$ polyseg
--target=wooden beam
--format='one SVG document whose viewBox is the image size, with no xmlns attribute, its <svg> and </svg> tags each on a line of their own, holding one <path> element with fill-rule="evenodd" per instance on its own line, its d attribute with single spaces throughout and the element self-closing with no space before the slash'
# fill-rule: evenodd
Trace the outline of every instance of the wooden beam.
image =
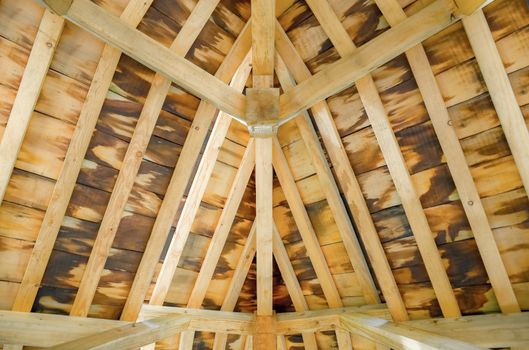
<svg viewBox="0 0 529 350">
<path fill-rule="evenodd" d="M 257 264 L 257 313 L 261 316 L 271 316 L 273 312 L 273 302 L 272 298 L 273 288 L 272 234 L 273 228 L 272 201 L 273 172 L 272 165 L 272 140 L 269 136 L 262 138 L 256 138 L 256 169 L 255 173 L 256 189 L 256 228 Z"/>
<path fill-rule="evenodd" d="M 408 315 L 380 240 L 359 184 L 348 158 L 327 103 L 323 101 L 313 106 L 311 110 L 334 168 L 337 174 L 336 178 L 344 192 L 347 203 L 354 219 L 377 278 L 382 292 L 394 319 L 401 321 L 408 319 Z M 291 73 L 299 83 L 312 75 L 297 52 L 292 43 L 282 28 L 277 23 L 276 44 L 277 51 L 284 59 Z"/>
<path fill-rule="evenodd" d="M 160 208 L 145 250 L 120 319 L 131 321 L 135 320 L 149 290 L 154 273 L 178 209 L 174 203 L 180 203 L 182 199 L 201 149 L 212 121 L 217 113 L 216 108 L 203 100 L 199 105 L 179 158 Z M 240 66 L 251 47 L 251 33 L 248 23 L 241 32 L 216 74 L 221 79 L 227 81 Z"/>
<path fill-rule="evenodd" d="M 302 290 L 283 242 L 275 224 L 274 223 L 273 232 L 274 235 L 273 240 L 273 253 L 282 276 L 295 309 L 298 312 L 308 311 L 309 307 Z M 317 350 L 318 348 L 315 334 L 310 332 L 303 332 L 302 335 L 305 349 L 310 350 Z"/>
<path fill-rule="evenodd" d="M 420 349 L 429 350 L 477 350 L 483 348 L 457 340 L 437 335 L 432 333 L 406 326 L 404 326 L 385 320 L 358 313 L 359 314 L 349 314 L 341 316 L 341 325 L 354 334 L 360 335 L 396 350 Z"/>
<path fill-rule="evenodd" d="M 361 99 L 385 160 L 413 232 L 431 282 L 444 315 L 448 317 L 456 317 L 461 315 L 457 301 L 449 280 L 420 201 L 413 184 L 385 109 L 371 75 L 367 75 L 356 81 L 356 87 Z M 331 35 L 331 40 L 342 57 L 352 56 L 357 50 L 352 40 L 346 40 L 349 36 L 330 7 L 321 1 L 315 0 L 309 0 L 309 4 L 317 4 L 315 14 L 325 21 L 323 25 L 324 30 Z M 392 28 L 398 28 L 407 21 L 405 20 Z"/>
<path fill-rule="evenodd" d="M 273 165 L 295 221 L 301 236 L 309 258 L 310 259 L 327 301 L 331 308 L 343 307 L 343 303 L 333 278 L 330 272 L 328 265 L 305 207 L 296 184 L 277 138 L 274 138 L 273 157 Z M 351 347 L 349 335 L 340 331 L 336 331 L 340 349 L 347 349 Z"/>
<path fill-rule="evenodd" d="M 221 110 L 235 117 L 244 118 L 245 97 L 239 92 L 190 62 L 176 54 L 169 49 L 139 31 L 132 28 L 117 17 L 88 0 L 43 0 L 52 10 L 70 1 L 70 6 L 59 12 L 66 18 L 91 33 L 97 36 L 107 43 L 112 45 L 149 68 L 161 74 L 192 94 L 206 100 Z"/>
<path fill-rule="evenodd" d="M 250 313 L 234 312 L 229 312 L 210 310 L 185 308 L 161 306 L 149 305 L 144 305 L 139 317 L 143 320 L 156 318 L 168 315 L 185 315 L 190 317 L 189 329 L 200 331 L 213 332 L 220 332 L 234 334 L 243 334 L 247 335 L 253 333 L 255 328 L 255 319 L 254 314 Z"/>
<path fill-rule="evenodd" d="M 13 304 L 12 310 L 30 312 L 32 307 L 50 256 L 71 196 L 97 121 L 121 54 L 119 50 L 113 48 L 109 45 L 105 45 L 80 114 L 77 124 L 69 145 L 62 168 L 52 193 L 50 203 L 47 209 L 22 280 Z M 138 25 L 153 0 L 131 0 L 121 15 L 123 21 L 134 27 Z"/>
<path fill-rule="evenodd" d="M 277 348 L 277 336 L 275 333 L 275 318 L 273 315 L 267 316 L 263 316 L 257 314 L 255 318 L 255 327 L 253 336 L 254 340 L 253 345 L 253 350 L 268 350 Z"/>
<path fill-rule="evenodd" d="M 371 304 L 376 304 L 380 303 L 380 299 L 368 266 L 346 209 L 340 195 L 339 191 L 319 140 L 307 112 L 304 112 L 295 119 L 296 124 L 316 170 L 321 187 L 332 213 L 342 238 L 342 240 L 363 292 L 366 301 Z M 285 92 L 296 86 L 286 67 L 282 59 L 279 56 L 276 61 L 276 71 L 282 87 Z"/>
<path fill-rule="evenodd" d="M 154 77 L 152 83 L 131 139 L 109 201 L 101 223 L 75 299 L 70 314 L 76 316 L 87 316 L 112 244 L 128 199 L 147 148 L 164 102 L 171 86 L 171 82 L 162 75 L 157 73 Z M 190 49 L 217 5 L 218 1 L 203 0 L 198 2 L 184 25 L 169 49 L 183 58 Z"/>
<path fill-rule="evenodd" d="M 255 234 L 255 222 L 254 222 L 247 238 L 243 251 L 235 269 L 223 302 L 221 307 L 221 311 L 233 311 L 235 307 L 243 285 L 256 253 Z M 223 333 L 216 333 L 214 341 L 213 350 L 225 350 L 227 341 L 227 334 Z"/>
<path fill-rule="evenodd" d="M 46 10 L 42 18 L 15 98 L 7 123 L 3 136 L 0 141 L 0 204 L 2 203 L 8 184 L 33 113 L 56 48 L 59 39 L 63 29 L 64 24 L 64 20 L 60 17 Z"/>
<path fill-rule="evenodd" d="M 204 259 L 201 268 L 190 295 L 187 305 L 188 308 L 200 308 L 205 298 L 208 287 L 216 268 L 227 239 L 238 209 L 255 166 L 255 143 L 254 139 L 250 139 L 232 186 L 228 194 L 224 208 L 218 222 Z M 189 331 L 182 333 L 180 340 L 180 350 L 191 349 L 195 332 Z"/>
<path fill-rule="evenodd" d="M 127 350 L 131 350 L 167 337 L 188 328 L 190 323 L 191 317 L 183 315 L 166 315 L 160 317 L 126 325 L 121 327 L 105 331 L 69 342 L 51 347 L 50 350 L 66 350 L 70 349 L 87 350 L 109 350 L 114 349 Z"/>
<path fill-rule="evenodd" d="M 508 76 L 506 72 L 487 21 L 481 9 L 471 16 L 464 18 L 463 23 L 465 30 L 475 55 L 493 103 L 501 123 L 502 127 L 504 133 L 516 164 L 526 192 L 529 193 L 529 133 Z"/>
<path fill-rule="evenodd" d="M 455 6 L 452 0 L 437 0 L 430 5 L 397 26 L 385 32 L 361 47 L 352 55 L 342 58 L 282 95 L 280 99 L 280 118 L 287 120 L 320 101 L 352 85 L 356 81 L 383 64 L 387 62 L 413 46 L 445 28 L 456 20 L 453 14 Z"/>
<path fill-rule="evenodd" d="M 489 278 L 502 312 L 520 312 L 520 308 L 496 243 L 485 211 L 457 136 L 451 122 L 450 116 L 423 47 L 420 43 L 405 53 L 422 96 L 440 144 L 446 157 L 447 163 L 468 219 Z M 376 0 L 377 4 L 391 25 L 396 25 L 407 17 L 396 0 Z"/>
<path fill-rule="evenodd" d="M 275 0 L 251 0 L 252 16 L 252 44 L 254 73 L 254 88 L 265 87 L 271 87 L 273 83 L 274 60 L 275 50 L 274 46 L 275 24 Z M 264 79 L 264 81 L 258 81 Z"/>
</svg>

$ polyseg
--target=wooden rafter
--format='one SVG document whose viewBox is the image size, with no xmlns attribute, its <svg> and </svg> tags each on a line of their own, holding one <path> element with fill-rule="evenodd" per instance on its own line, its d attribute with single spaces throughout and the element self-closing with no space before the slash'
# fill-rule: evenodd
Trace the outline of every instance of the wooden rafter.
<svg viewBox="0 0 529 350">
<path fill-rule="evenodd" d="M 189 308 L 200 308 L 206 295 L 207 290 L 212 278 L 229 234 L 234 220 L 255 165 L 255 143 L 254 139 L 250 139 L 232 186 L 228 194 L 224 208 L 218 222 L 204 259 L 201 268 L 190 295 L 187 306 Z M 193 331 L 183 333 L 180 339 L 180 350 L 190 349 L 194 335 Z"/>
<path fill-rule="evenodd" d="M 34 41 L 32 49 L 13 104 L 6 128 L 0 142 L 0 204 L 2 203 L 8 184 L 33 113 L 56 48 L 64 26 L 64 19 L 46 10 L 42 18 L 37 35 Z"/>
<path fill-rule="evenodd" d="M 273 253 L 278 266 L 296 311 L 299 312 L 308 311 L 309 307 L 302 290 L 283 242 L 275 224 L 273 230 Z M 305 349 L 310 350 L 317 350 L 318 348 L 315 334 L 310 332 L 304 332 L 302 335 Z"/>
<path fill-rule="evenodd" d="M 281 96 L 280 101 L 280 118 L 287 119 L 294 116 L 318 102 L 352 85 L 356 81 L 378 67 L 448 26 L 455 20 L 453 13 L 455 6 L 451 0 L 436 0 L 429 6 L 405 20 L 397 26 L 385 32 L 361 47 L 352 55 L 342 58 L 311 77 L 305 80 L 295 87 Z"/>
<path fill-rule="evenodd" d="M 88 31 L 99 37 L 107 43 L 111 44 L 139 62 L 166 77 L 193 94 L 208 101 L 221 110 L 235 117 L 244 117 L 245 97 L 235 89 L 228 86 L 223 82 L 149 37 L 137 30 L 132 28 L 119 18 L 88 0 L 44 0 L 45 4 L 53 10 Z"/>
<path fill-rule="evenodd" d="M 394 319 L 400 321 L 408 319 L 408 315 L 380 240 L 359 184 L 342 143 L 327 103 L 323 101 L 313 106 L 311 110 L 332 163 L 337 174 L 337 178 L 348 202 L 348 206 L 359 229 L 359 233 L 365 246 L 383 294 Z M 312 75 L 282 28 L 277 23 L 276 46 L 278 52 L 283 58 L 294 78 L 299 82 L 309 78 Z"/>
<path fill-rule="evenodd" d="M 157 265 L 178 209 L 175 203 L 180 203 L 182 199 L 193 170 L 211 123 L 217 113 L 216 108 L 203 100 L 199 105 L 191 128 L 187 137 L 160 208 L 145 250 L 130 291 L 122 314 L 121 319 L 131 321 L 135 320 L 148 292 Z M 248 23 L 243 29 L 224 61 L 216 73 L 220 79 L 228 80 L 239 66 L 250 49 L 252 43 Z"/>
<path fill-rule="evenodd" d="M 356 81 L 356 87 L 389 170 L 405 211 L 434 290 L 444 315 L 448 317 L 455 317 L 460 316 L 459 307 L 435 242 L 425 214 L 409 173 L 386 111 L 372 77 L 368 74 Z M 340 55 L 346 57 L 353 55 L 356 49 L 354 44 L 331 8 L 322 1 L 316 0 L 309 0 L 309 6 L 314 7 L 314 12 Z"/>
<path fill-rule="evenodd" d="M 490 29 L 482 10 L 479 10 L 474 14 L 463 19 L 463 23 L 466 33 L 476 57 L 480 70 L 501 123 L 501 125 L 517 167 L 525 189 L 529 194 L 529 132 L 526 126 L 524 118 L 519 106 L 515 95 Z"/>
<path fill-rule="evenodd" d="M 101 223 L 75 299 L 70 314 L 77 316 L 86 316 L 88 312 L 94 296 L 112 244 L 128 199 L 160 113 L 167 95 L 171 86 L 171 82 L 158 72 L 154 77 L 149 91 L 131 139 L 109 201 Z M 218 0 L 201 0 L 197 4 L 169 49 L 183 58 L 188 52 L 218 4 Z M 199 115 L 207 119 L 207 116 Z"/>
<path fill-rule="evenodd" d="M 221 311 L 233 311 L 250 268 L 256 254 L 255 231 L 255 224 L 254 222 L 248 236 L 240 258 L 235 269 L 223 302 L 221 307 Z M 227 338 L 227 333 L 216 333 L 212 350 L 223 350 L 226 348 Z M 241 345 L 243 348 L 248 341 L 241 341 Z"/>
<path fill-rule="evenodd" d="M 318 138 L 307 113 L 305 111 L 295 119 L 296 124 L 316 170 L 320 184 L 339 230 L 345 247 L 350 260 L 360 284 L 366 301 L 371 304 L 376 304 L 380 303 L 380 299 L 366 261 L 350 219 L 343 203 L 337 186 Z M 278 56 L 276 71 L 282 87 L 284 91 L 287 91 L 295 85 L 282 59 Z"/>
<path fill-rule="evenodd" d="M 74 132 L 67 151 L 62 168 L 52 193 L 50 203 L 47 209 L 21 283 L 13 305 L 12 310 L 30 312 L 42 279 L 71 196 L 80 170 L 102 107 L 121 55 L 120 51 L 108 45 L 105 45 L 84 103 Z M 152 1 L 138 0 L 132 0 L 127 6 L 121 16 L 123 21 L 134 27 L 138 25 Z"/>
<path fill-rule="evenodd" d="M 322 250 L 320 246 L 315 232 L 305 207 L 294 179 L 288 165 L 288 163 L 277 139 L 275 139 L 273 150 L 273 165 L 278 179 L 280 183 L 301 236 L 309 258 L 319 281 L 328 304 L 332 308 L 342 307 L 343 303 Z M 340 349 L 347 349 L 351 347 L 349 334 L 337 330 L 337 336 Z"/>
<path fill-rule="evenodd" d="M 151 298 L 150 304 L 157 305 L 161 305 L 164 301 L 170 287 L 173 276 L 182 253 L 193 222 L 209 180 L 214 168 L 220 150 L 231 123 L 231 118 L 222 111 L 218 116 L 203 154 L 188 195 L 169 247 Z M 248 55 L 236 74 L 232 81 L 232 85 L 242 90 L 243 87 L 249 75 L 251 68 L 249 62 L 250 55 Z"/>
<path fill-rule="evenodd" d="M 466 161 L 465 156 L 454 129 L 446 106 L 423 47 L 420 43 L 405 53 L 418 86 L 421 93 L 440 144 L 446 157 L 448 165 L 473 233 L 485 267 L 500 307 L 503 312 L 520 312 L 520 308 L 499 251 L 494 238 L 493 233 L 471 173 Z M 377 4 L 391 25 L 396 25 L 407 17 L 396 0 L 376 0 Z M 520 112 L 521 126 L 525 125 Z M 529 148 L 529 133 L 527 133 L 527 145 Z M 529 152 L 524 149 L 528 156 L 525 161 L 529 161 Z M 463 23 L 467 22 L 464 17 Z"/>
</svg>

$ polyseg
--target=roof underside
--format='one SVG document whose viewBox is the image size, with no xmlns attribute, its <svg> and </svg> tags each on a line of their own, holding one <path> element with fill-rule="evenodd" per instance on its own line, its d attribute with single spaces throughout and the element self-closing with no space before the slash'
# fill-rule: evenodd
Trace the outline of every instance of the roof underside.
<svg viewBox="0 0 529 350">
<path fill-rule="evenodd" d="M 12 309 L 47 208 L 105 43 L 66 21 L 0 209 L 0 309 Z M 457 22 L 423 43 L 431 66 L 462 147 L 521 310 L 529 310 L 529 200 L 487 88 L 461 22 Z M 458 302 L 462 315 L 501 312 L 434 128 L 405 55 L 399 56 L 372 73 Z M 31 311 L 69 314 L 83 274 L 130 141 L 154 77 L 152 71 L 123 54 L 118 63 L 40 287 Z M 357 179 L 410 318 L 440 317 L 442 312 L 393 181 L 355 85 L 326 100 Z M 200 100 L 172 84 L 140 166 L 89 311 L 89 317 L 119 319 Z M 308 151 L 294 119 L 279 129 L 278 138 L 344 306 L 363 305 L 367 303 Z M 186 307 L 250 138 L 245 126 L 233 120 L 211 175 L 164 304 Z M 32 0 L 0 0 L 0 139 L 3 133 L 45 9 Z M 529 11 L 523 0 L 497 0 L 483 9 L 524 118 L 529 118 Z M 217 71 L 250 17 L 250 1 L 222 0 L 185 57 L 213 75 Z M 304 0 L 277 0 L 285 3 L 278 20 L 313 75 L 341 57 Z M 278 179 L 274 177 L 273 216 L 309 308 L 314 309 L 330 308 Z M 220 310 L 255 218 L 255 180 L 252 174 L 202 304 L 204 308 Z M 388 23 L 372 0 L 328 0 L 357 48 L 390 29 Z M 197 2 L 193 0 L 154 0 L 137 29 L 169 48 Z M 253 262 L 234 311 L 256 311 L 256 268 Z M 274 308 L 278 313 L 295 309 L 278 267 L 274 266 Z M 127 0 L 96 0 L 97 4 L 119 16 L 127 4 Z M 214 334 L 197 332 L 194 348 L 212 349 Z M 321 349 L 336 347 L 335 332 L 322 332 L 316 336 Z M 409 16 L 425 1 L 398 0 Z M 303 348 L 302 335 L 287 337 L 290 348 Z M 168 237 L 166 249 L 181 216 L 182 200 Z M 156 268 L 158 274 L 165 257 L 165 248 Z M 239 337 L 230 335 L 228 343 L 236 343 Z M 348 213 L 355 228 L 359 226 Z M 355 348 L 363 348 L 360 339 Z M 251 76 L 245 85 L 251 87 Z"/>
</svg>

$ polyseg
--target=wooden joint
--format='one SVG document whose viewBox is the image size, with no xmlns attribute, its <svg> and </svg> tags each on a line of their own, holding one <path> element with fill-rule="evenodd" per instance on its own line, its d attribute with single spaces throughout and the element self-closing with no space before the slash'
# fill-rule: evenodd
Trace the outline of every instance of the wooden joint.
<svg viewBox="0 0 529 350">
<path fill-rule="evenodd" d="M 263 133 L 272 135 L 275 134 L 274 129 L 277 129 L 276 125 L 277 125 L 279 113 L 279 88 L 249 88 L 246 92 L 246 121 L 250 129 L 250 133 L 255 132 L 257 136 Z"/>
<path fill-rule="evenodd" d="M 66 15 L 71 6 L 73 2 L 73 0 L 38 0 L 38 2 L 56 14 L 62 16 Z"/>
<path fill-rule="evenodd" d="M 455 2 L 456 10 L 455 8 L 454 14 L 459 16 L 460 15 L 468 16 L 472 14 L 487 3 L 487 0 L 454 0 Z"/>
</svg>

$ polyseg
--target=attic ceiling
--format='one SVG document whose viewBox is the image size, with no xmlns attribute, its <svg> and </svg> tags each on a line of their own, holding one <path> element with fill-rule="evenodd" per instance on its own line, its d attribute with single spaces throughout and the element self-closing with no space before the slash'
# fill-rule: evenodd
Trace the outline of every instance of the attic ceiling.
<svg viewBox="0 0 529 350">
<path fill-rule="evenodd" d="M 460 19 L 368 73 L 279 127 L 270 156 L 273 163 L 272 206 L 274 239 L 272 278 L 272 307 L 278 313 L 385 303 L 395 321 L 529 310 L 529 172 L 527 120 L 529 116 L 529 10 L 523 0 L 495 0 L 472 16 Z M 194 95 L 33 0 L 0 0 L 0 310 L 46 313 L 135 321 L 143 303 L 239 312 L 258 311 L 256 251 L 260 246 L 256 231 L 256 163 L 262 160 L 261 141 L 250 136 L 247 126 Z M 277 0 L 276 58 L 272 85 L 288 98 L 303 80 L 313 80 L 362 48 L 392 33 L 392 27 L 442 0 L 299 0 Z M 165 0 L 93 0 L 101 8 L 246 96 L 257 80 L 255 56 L 252 49 L 250 0 Z M 298 334 L 286 336 L 287 348 L 339 348 L 340 332 L 322 331 L 309 336 Z M 215 333 L 196 332 L 186 347 L 198 349 L 239 349 L 244 338 L 233 335 L 215 341 Z M 375 343 L 355 335 L 350 339 L 353 349 L 374 349 Z M 178 349 L 178 337 L 156 343 L 159 349 Z M 24 91 L 36 91 L 34 108 L 30 97 Z M 12 173 L 8 154 L 14 154 Z"/>
</svg>

